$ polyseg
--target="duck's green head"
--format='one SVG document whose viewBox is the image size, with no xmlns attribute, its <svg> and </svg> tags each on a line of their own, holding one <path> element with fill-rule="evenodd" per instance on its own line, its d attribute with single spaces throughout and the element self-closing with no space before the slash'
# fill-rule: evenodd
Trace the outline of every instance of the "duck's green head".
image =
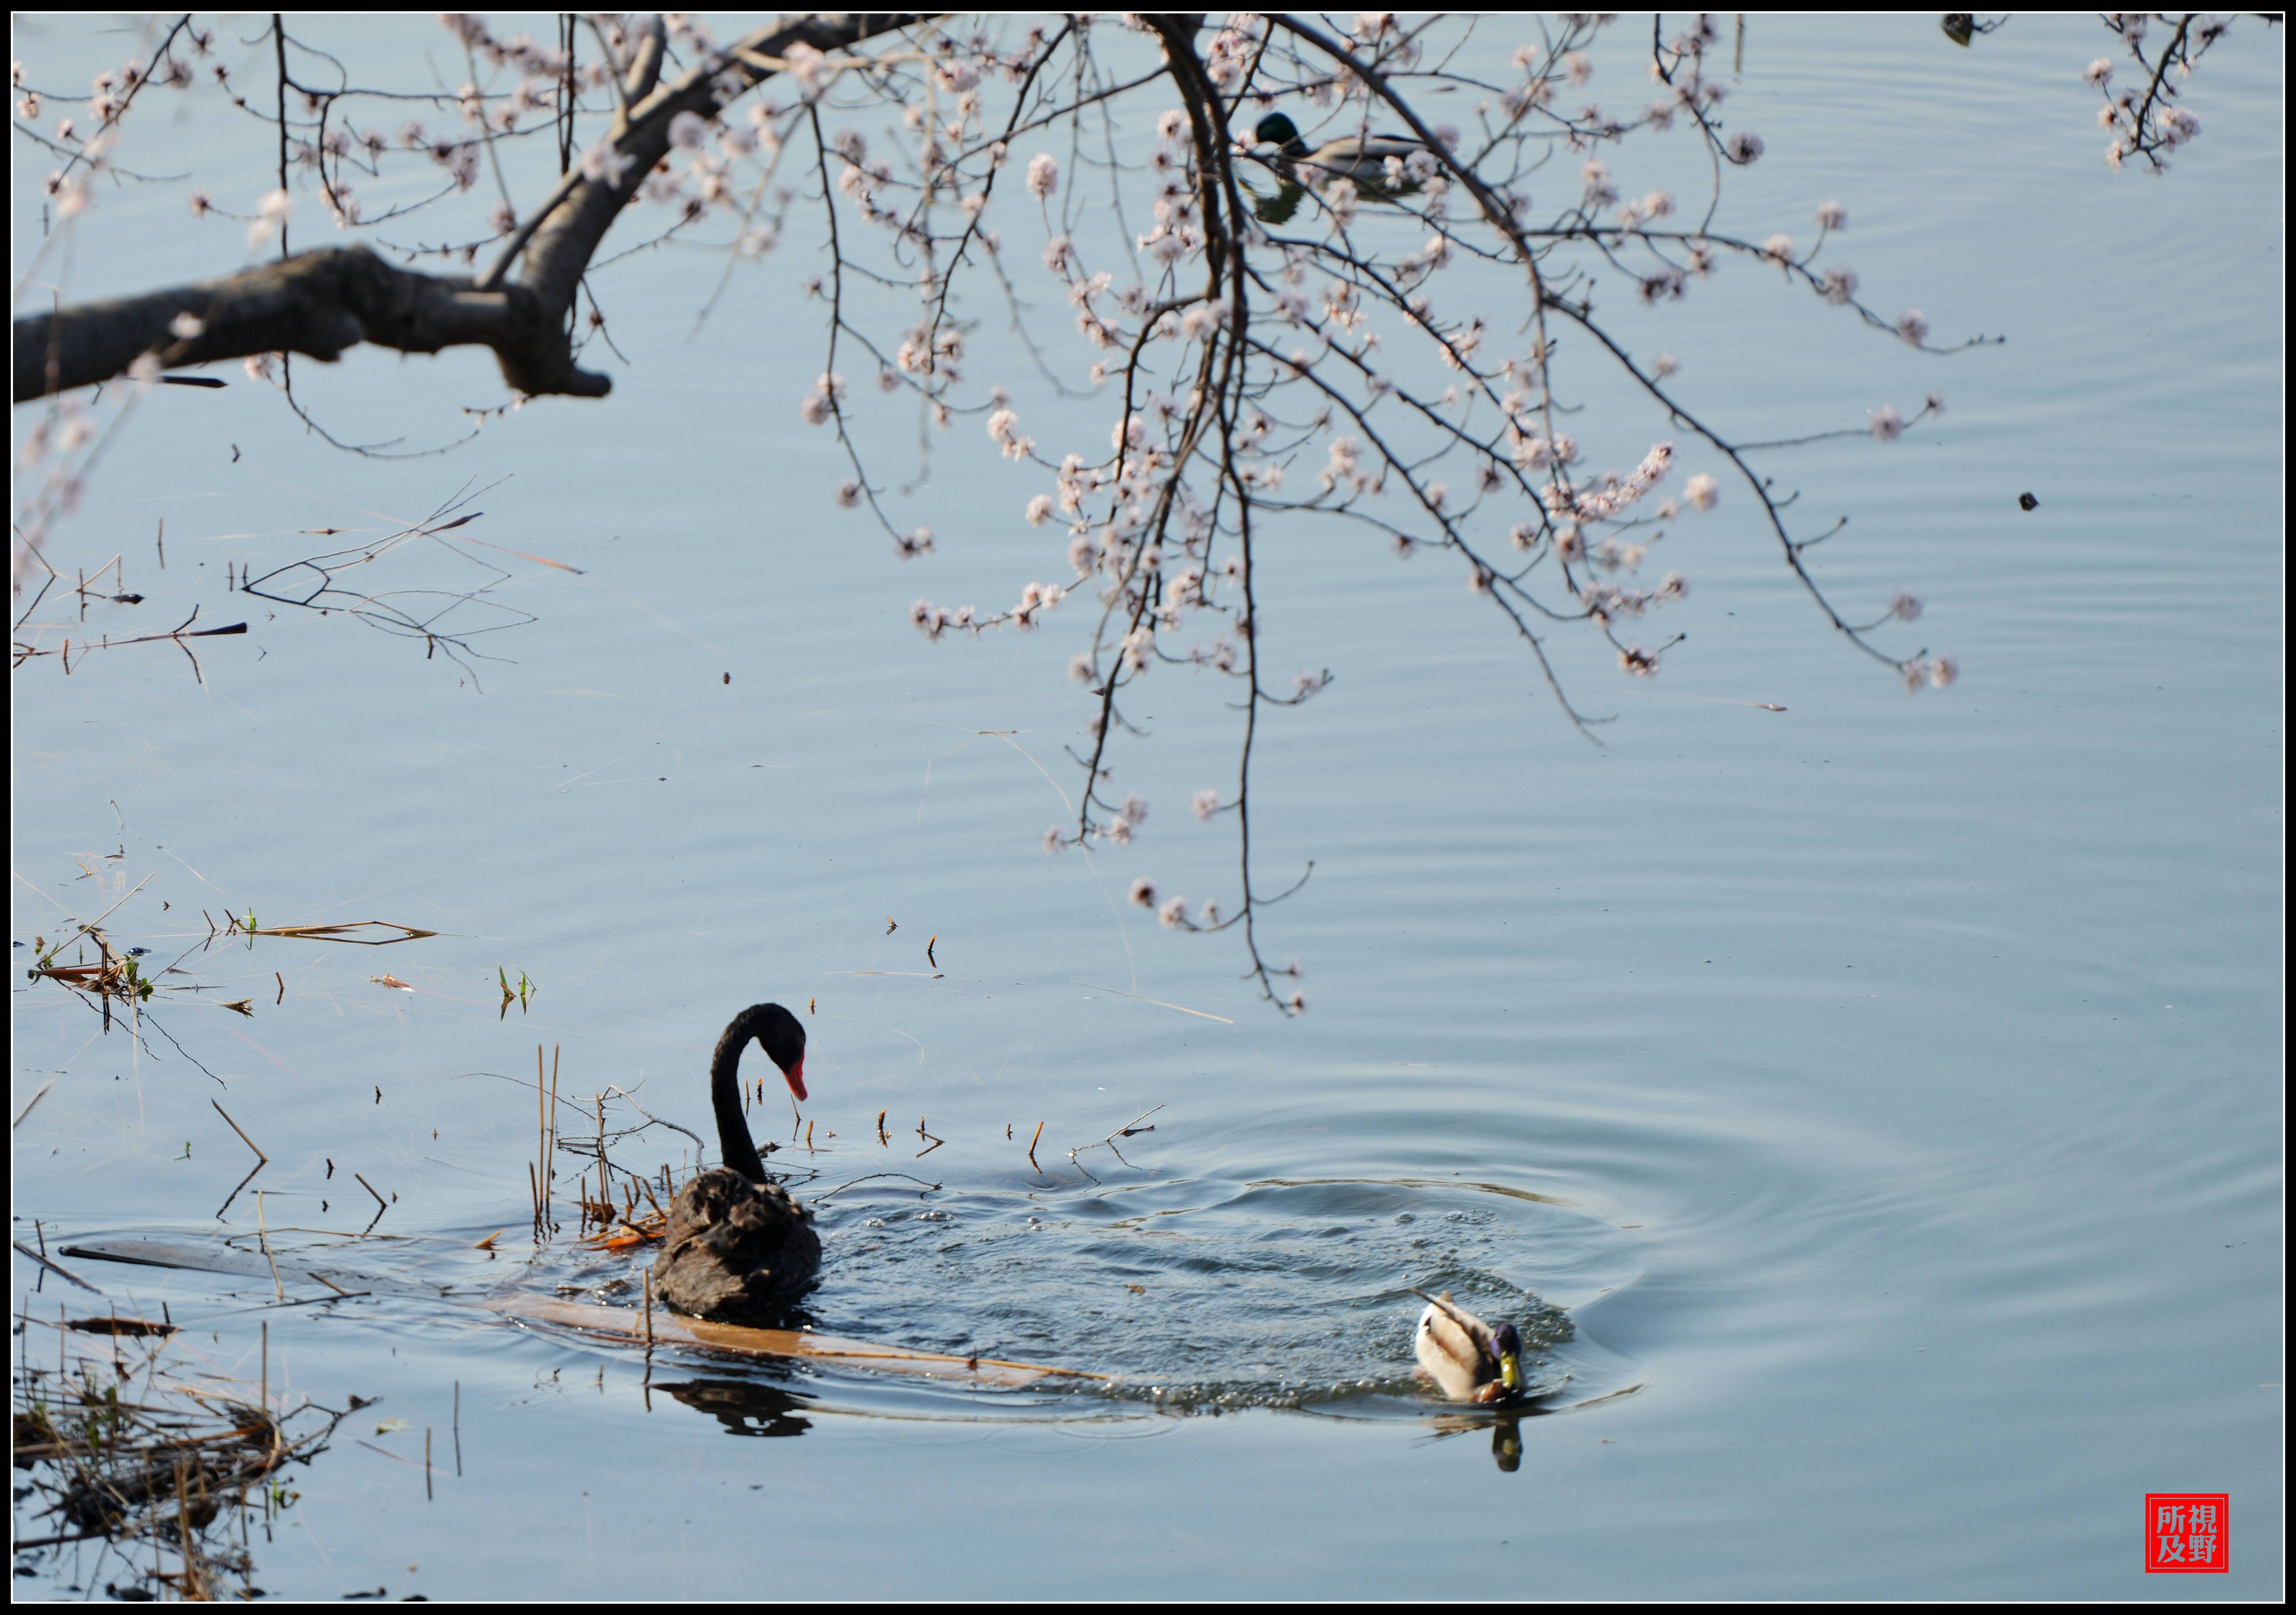
<svg viewBox="0 0 2296 1615">
<path fill-rule="evenodd" d="M 1493 1332 L 1489 1349 L 1500 1366 L 1504 1391 L 1510 1396 L 1522 1391 L 1524 1382 L 1520 1362 L 1521 1346 L 1519 1332 L 1512 1322 L 1502 1322 Z"/>
<path fill-rule="evenodd" d="M 1255 130 L 1255 140 L 1261 144 L 1272 144 L 1283 149 L 1287 154 L 1296 155 L 1305 148 L 1295 125 L 1286 115 L 1279 112 L 1270 114 L 1260 120 Z"/>
</svg>

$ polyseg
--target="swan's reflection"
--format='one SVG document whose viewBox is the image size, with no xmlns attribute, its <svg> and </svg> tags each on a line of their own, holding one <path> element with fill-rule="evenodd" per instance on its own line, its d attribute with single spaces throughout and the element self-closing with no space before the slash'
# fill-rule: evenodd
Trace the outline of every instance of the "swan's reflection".
<svg viewBox="0 0 2296 1615">
<path fill-rule="evenodd" d="M 676 1382 L 656 1381 L 652 1388 L 687 1406 L 717 1417 L 728 1433 L 749 1437 L 789 1437 L 800 1435 L 811 1428 L 811 1421 L 802 1414 L 809 1399 L 769 1383 L 737 1379 L 702 1379 Z"/>
</svg>

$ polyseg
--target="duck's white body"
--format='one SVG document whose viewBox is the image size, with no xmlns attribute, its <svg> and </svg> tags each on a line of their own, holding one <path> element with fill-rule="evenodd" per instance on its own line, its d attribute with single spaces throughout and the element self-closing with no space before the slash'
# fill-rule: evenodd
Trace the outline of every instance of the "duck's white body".
<svg viewBox="0 0 2296 1615">
<path fill-rule="evenodd" d="M 1366 138 L 1345 137 L 1332 141 L 1294 161 L 1303 179 L 1316 184 L 1335 177 L 1344 177 L 1360 185 L 1385 187 L 1416 184 L 1413 177 L 1390 176 L 1388 166 L 1390 159 L 1404 163 L 1427 149 L 1421 142 L 1395 136 L 1376 135 Z"/>
<path fill-rule="evenodd" d="M 1508 1398 L 1522 1390 L 1517 1337 L 1511 1324 L 1496 1330 L 1454 1303 L 1447 1292 L 1439 1297 L 1428 1297 L 1429 1304 L 1417 1321 L 1414 1350 L 1418 1364 L 1447 1398 L 1459 1402 L 1494 1402 Z"/>
</svg>

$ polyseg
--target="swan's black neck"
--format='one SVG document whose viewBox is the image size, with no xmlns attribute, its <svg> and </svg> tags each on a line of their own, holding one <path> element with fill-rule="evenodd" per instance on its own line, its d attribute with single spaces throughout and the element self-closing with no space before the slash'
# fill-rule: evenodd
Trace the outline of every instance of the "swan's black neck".
<svg viewBox="0 0 2296 1615">
<path fill-rule="evenodd" d="M 738 1077 L 739 1062 L 745 1045 L 767 1029 L 764 1012 L 772 1011 L 777 1017 L 789 1018 L 778 1005 L 758 1005 L 743 1012 L 726 1029 L 714 1053 L 711 1066 L 711 1097 L 718 1130 L 722 1164 L 754 1184 L 767 1181 L 767 1173 L 743 1116 Z"/>
</svg>

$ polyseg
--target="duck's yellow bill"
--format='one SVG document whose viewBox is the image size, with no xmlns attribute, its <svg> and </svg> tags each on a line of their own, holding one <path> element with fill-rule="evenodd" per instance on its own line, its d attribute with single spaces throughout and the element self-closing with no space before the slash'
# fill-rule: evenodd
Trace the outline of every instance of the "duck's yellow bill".
<svg viewBox="0 0 2296 1615">
<path fill-rule="evenodd" d="M 1518 1355 L 1507 1352 L 1501 1358 L 1502 1378 L 1504 1385 L 1509 1392 L 1518 1392 L 1524 1387 Z"/>
</svg>

